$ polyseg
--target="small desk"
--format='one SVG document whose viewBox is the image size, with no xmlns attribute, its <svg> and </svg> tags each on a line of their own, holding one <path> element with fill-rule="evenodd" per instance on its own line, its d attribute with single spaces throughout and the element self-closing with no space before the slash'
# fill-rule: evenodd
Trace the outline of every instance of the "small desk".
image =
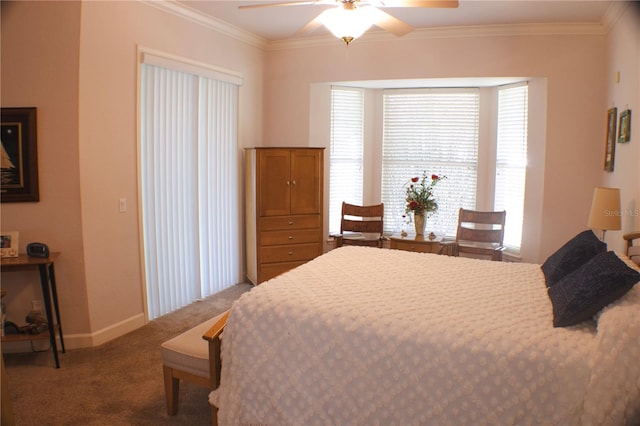
<svg viewBox="0 0 640 426">
<path fill-rule="evenodd" d="M 17 257 L 5 258 L 1 258 L 1 270 L 3 273 L 7 271 L 17 271 L 33 269 L 38 269 L 40 274 L 41 288 L 44 300 L 44 305 L 48 327 L 48 336 L 50 344 L 53 349 L 55 368 L 59 368 L 59 364 L 57 344 L 55 331 L 58 330 L 62 354 L 65 352 L 62 328 L 60 320 L 54 269 L 54 262 L 60 253 L 51 253 L 48 258 L 42 258 L 30 257 L 25 254 L 21 254 Z M 2 336 L 2 341 L 38 340 L 47 338 L 46 334 L 39 335 L 14 335 Z M 53 319 L 53 312 L 55 312 L 55 323 Z"/>
<path fill-rule="evenodd" d="M 414 252 L 431 253 L 440 253 L 440 244 L 442 241 L 442 237 L 437 237 L 431 240 L 426 236 L 411 234 L 404 236 L 397 234 L 390 237 L 390 248 Z"/>
</svg>

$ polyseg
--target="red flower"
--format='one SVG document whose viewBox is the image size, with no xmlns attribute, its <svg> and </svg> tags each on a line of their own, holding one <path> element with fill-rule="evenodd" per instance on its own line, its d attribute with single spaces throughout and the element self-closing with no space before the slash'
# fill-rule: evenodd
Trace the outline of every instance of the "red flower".
<svg viewBox="0 0 640 426">
<path fill-rule="evenodd" d="M 405 188 L 406 196 L 405 213 L 425 213 L 429 214 L 437 211 L 438 205 L 433 193 L 435 185 L 441 180 L 446 178 L 446 176 L 440 176 L 436 174 L 427 175 L 424 171 L 421 176 L 411 177 L 409 181 L 405 184 Z M 431 179 L 427 178 L 431 175 Z"/>
</svg>

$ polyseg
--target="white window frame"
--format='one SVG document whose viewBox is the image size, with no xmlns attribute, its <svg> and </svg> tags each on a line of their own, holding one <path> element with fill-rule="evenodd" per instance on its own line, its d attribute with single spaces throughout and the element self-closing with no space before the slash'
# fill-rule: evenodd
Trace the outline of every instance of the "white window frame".
<svg viewBox="0 0 640 426">
<path fill-rule="evenodd" d="M 507 210 L 504 243 L 508 250 L 515 254 L 520 254 L 522 236 L 527 169 L 528 147 L 528 87 L 526 83 L 502 86 L 497 89 L 497 115 L 496 119 L 497 131 L 496 140 L 494 210 Z M 510 193 L 507 200 L 505 196 L 506 192 Z"/>
</svg>

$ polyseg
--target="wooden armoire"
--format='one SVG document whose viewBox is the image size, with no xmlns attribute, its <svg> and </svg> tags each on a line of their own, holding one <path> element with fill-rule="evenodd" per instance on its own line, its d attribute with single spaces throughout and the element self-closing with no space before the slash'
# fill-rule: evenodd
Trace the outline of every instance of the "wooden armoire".
<svg viewBox="0 0 640 426">
<path fill-rule="evenodd" d="M 324 148 L 250 148 L 245 150 L 245 181 L 247 278 L 256 285 L 304 263 L 322 254 L 323 250 L 323 166 Z"/>
</svg>

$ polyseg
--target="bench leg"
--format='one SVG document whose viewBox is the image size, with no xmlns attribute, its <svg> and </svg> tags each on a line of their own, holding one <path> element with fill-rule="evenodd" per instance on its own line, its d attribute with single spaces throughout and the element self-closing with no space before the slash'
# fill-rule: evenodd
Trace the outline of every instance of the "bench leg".
<svg viewBox="0 0 640 426">
<path fill-rule="evenodd" d="M 211 405 L 211 412 L 212 426 L 218 426 L 217 416 L 218 410 L 219 409 L 215 406 Z"/>
<path fill-rule="evenodd" d="M 165 395 L 167 408 L 167 413 L 169 416 L 173 416 L 177 414 L 178 410 L 179 394 L 179 379 L 173 377 L 173 372 L 172 368 L 163 365 Z"/>
</svg>

